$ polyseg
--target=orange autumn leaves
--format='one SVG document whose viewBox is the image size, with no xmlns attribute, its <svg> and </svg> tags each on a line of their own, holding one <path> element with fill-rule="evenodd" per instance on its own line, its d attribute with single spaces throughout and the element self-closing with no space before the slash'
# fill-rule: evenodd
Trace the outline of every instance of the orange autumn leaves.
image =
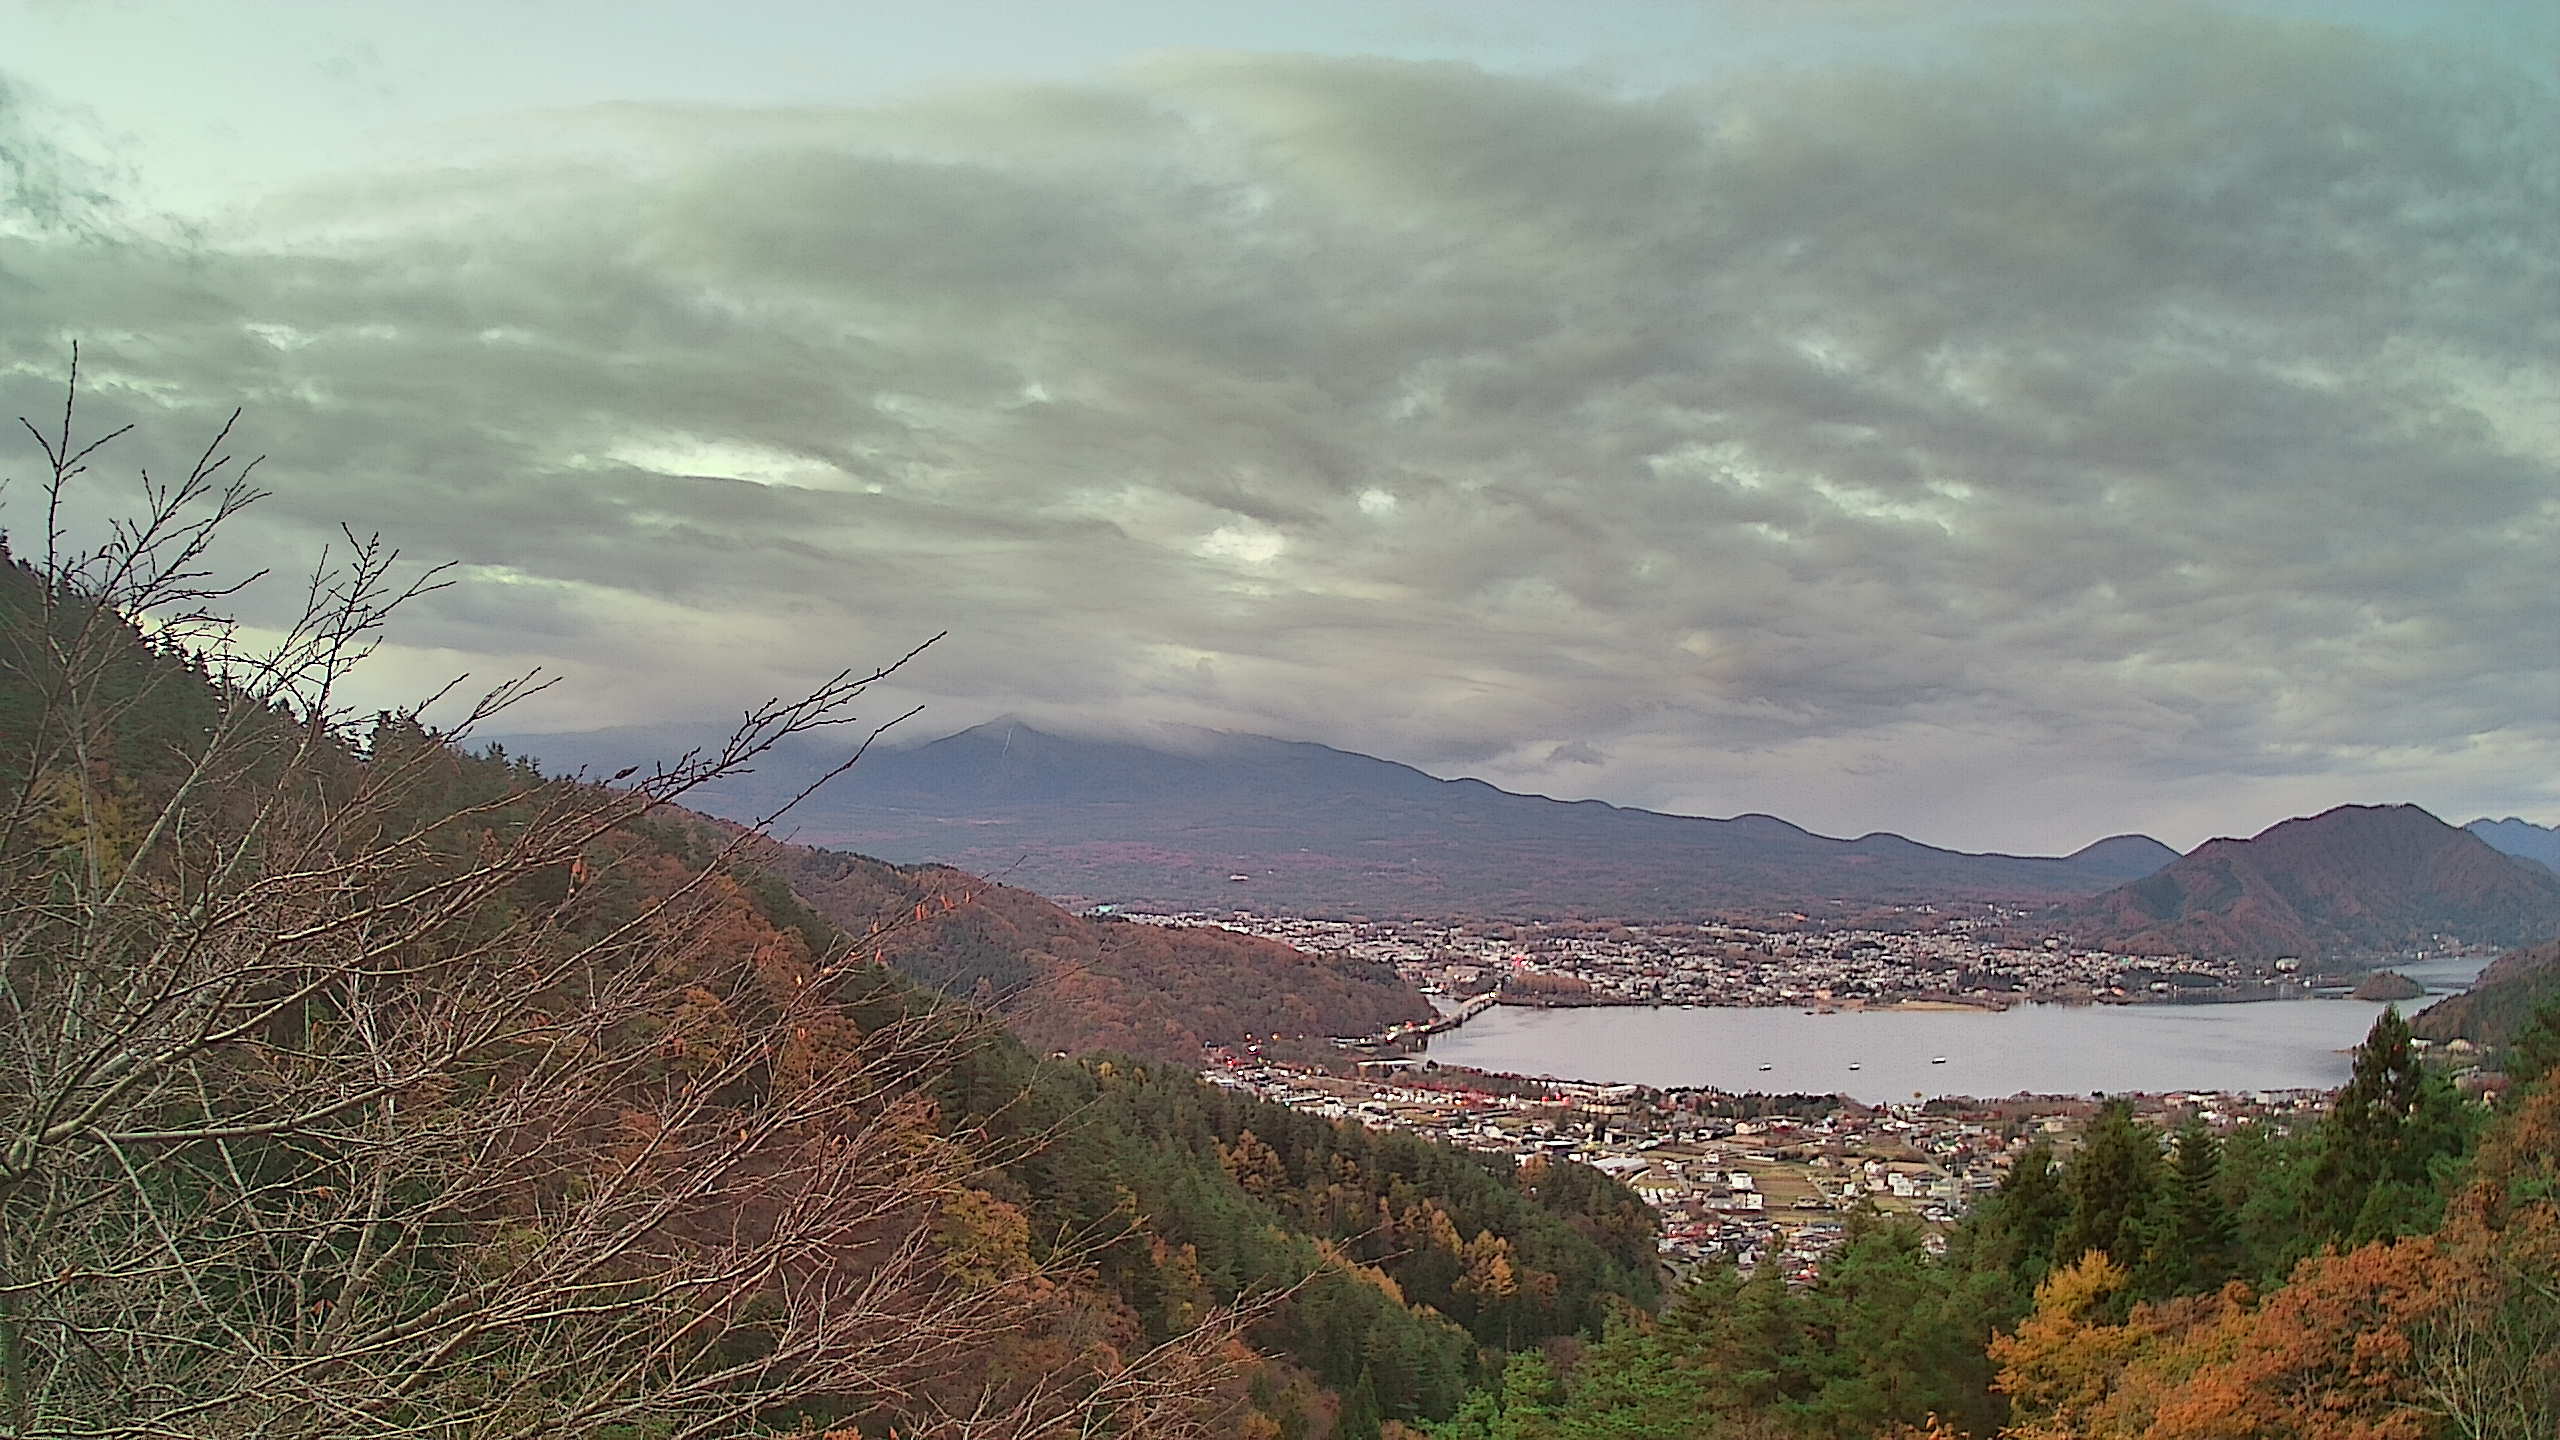
<svg viewBox="0 0 2560 1440">
<path fill-rule="evenodd" d="M 2236 1283 L 2216 1295 L 2121 1307 L 2127 1273 L 2096 1251 L 2045 1280 L 2028 1317 L 1991 1347 L 2014 1418 L 2005 1434 L 2015 1440 L 2426 1440 L 2439 1436 L 2540 1440 L 2560 1433 L 2560 1089 L 2543 1088 L 2492 1143 L 2438 1233 L 2312 1257 L 2261 1301 Z"/>
<path fill-rule="evenodd" d="M 2127 1320 L 2109 1324 L 2102 1312 L 2126 1281 L 2125 1271 L 2096 1251 L 2039 1286 L 2037 1308 L 2015 1333 L 1995 1340 L 1991 1352 L 2017 1418 L 2006 1433 L 2017 1440 L 2217 1440 L 2221 1437 L 2320 1437 L 2324 1440 L 2422 1440 L 2435 1433 L 2413 1365 L 2409 1329 L 2423 1315 L 2433 1279 L 2424 1241 L 2403 1241 L 2310 1260 L 2262 1306 L 2254 1306 L 2245 1286 L 2234 1284 L 2218 1295 L 2135 1307 Z"/>
</svg>

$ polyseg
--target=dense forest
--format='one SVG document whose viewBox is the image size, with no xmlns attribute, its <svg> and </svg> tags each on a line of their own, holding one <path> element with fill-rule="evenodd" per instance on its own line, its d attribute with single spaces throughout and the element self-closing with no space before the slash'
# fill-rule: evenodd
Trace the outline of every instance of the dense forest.
<svg viewBox="0 0 2560 1440">
<path fill-rule="evenodd" d="M 0 973 L 0 1431 L 13 1435 L 530 1436 L 1197 1434 L 1373 1436 L 1384 1423 L 1445 1417 L 1509 1350 L 1589 1334 L 1656 1299 L 1650 1214 L 1618 1183 L 1569 1164 L 1527 1170 L 1217 1092 L 1188 1072 L 1112 1054 L 1046 1060 L 988 1019 L 880 962 L 890 944 L 928 958 L 935 929 L 902 902 L 852 931 L 801 901 L 762 844 L 679 804 L 690 788 L 845 713 L 865 676 L 753 712 L 726 747 L 611 786 L 565 780 L 457 741 L 519 691 L 503 686 L 441 731 L 412 714 L 345 715 L 337 689 L 406 595 L 384 550 L 361 542 L 274 649 L 251 654 L 213 613 L 226 590 L 201 574 L 210 528 L 256 496 L 212 453 L 99 551 L 0 562 Z"/>
<path fill-rule="evenodd" d="M 2123 1101 L 2106 1104 L 2068 1157 L 2036 1144 L 1937 1254 L 1914 1223 L 1862 1215 L 1811 1286 L 1711 1269 L 1681 1289 L 1658 1318 L 1624 1316 L 1601 1343 L 1522 1355 L 1435 1432 L 1445 1440 L 1602 1440 L 1603 1436 L 1839 1440 L 1896 1434 L 2204 1440 L 2208 1437 L 2404 1440 L 2459 1436 L 2543 1440 L 2560 1427 L 2560 1086 L 2547 1071 L 2560 1052 L 2560 1007 L 2519 1038 L 2508 1065 L 2525 1088 L 2494 1120 L 2422 1061 L 2397 1013 L 2386 1012 L 2357 1054 L 2352 1078 L 2323 1117 L 2290 1133 L 2245 1125 L 2223 1134 L 2193 1115 L 2166 1135 L 2136 1121 Z"/>
</svg>

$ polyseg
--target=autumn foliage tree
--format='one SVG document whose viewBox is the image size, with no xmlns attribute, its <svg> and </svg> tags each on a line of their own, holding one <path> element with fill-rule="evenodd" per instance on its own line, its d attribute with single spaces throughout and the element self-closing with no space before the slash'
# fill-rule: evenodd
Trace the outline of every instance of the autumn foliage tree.
<svg viewBox="0 0 2560 1440">
<path fill-rule="evenodd" d="M 2541 1440 L 2560 1431 L 2560 1086 L 2535 1086 L 2491 1136 L 2467 1182 L 2455 1189 L 2438 1228 L 2311 1255 L 2261 1297 L 2236 1282 L 2215 1293 L 2123 1307 L 2130 1276 L 2102 1251 L 2092 1250 L 2039 1287 L 2033 1312 L 1991 1346 L 2018 1440 L 2218 1440 L 2241 1436 L 2288 1440 Z M 2376 1056 L 2392 1054 L 2386 1026 Z"/>
<path fill-rule="evenodd" d="M 1053 1333 L 1049 1307 L 1077 1261 L 1068 1246 L 1033 1255 L 1009 1212 L 975 1183 L 990 1160 L 944 1124 L 938 1095 L 963 1032 L 815 929 L 781 924 L 734 864 L 736 837 L 706 842 L 675 802 L 790 737 L 842 724 L 877 673 L 843 673 L 804 697 L 755 707 L 725 743 L 605 786 L 459 754 L 453 743 L 532 688 L 501 684 L 439 731 L 413 713 L 350 717 L 342 688 L 397 610 L 434 581 L 399 581 L 394 553 L 360 537 L 309 576 L 298 615 L 258 647 L 220 613 L 235 587 L 206 573 L 215 534 L 259 494 L 217 440 L 181 479 L 146 483 L 139 514 L 82 548 L 60 518 L 98 443 L 79 440 L 73 404 L 38 439 L 40 529 L 0 573 L 0 1066 L 0 1432 L 33 1436 L 718 1436 L 857 1422 L 931 1436 L 1181 1432 L 1208 1422 L 1235 1327 L 1210 1314 L 1180 1335 L 1067 1337 L 1059 1363 L 1026 1377 L 984 1363 L 1012 1336 Z"/>
</svg>

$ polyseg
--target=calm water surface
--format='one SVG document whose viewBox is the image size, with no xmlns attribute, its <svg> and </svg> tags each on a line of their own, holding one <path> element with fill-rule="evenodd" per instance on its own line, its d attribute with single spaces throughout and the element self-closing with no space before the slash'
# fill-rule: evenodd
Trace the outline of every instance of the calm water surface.
<svg viewBox="0 0 2560 1440">
<path fill-rule="evenodd" d="M 1901 1011 L 1806 1014 L 1796 1008 L 1596 1008 L 1553 1011 L 1500 1006 L 1431 1042 L 1430 1059 L 1498 1071 L 1657 1086 L 1711 1086 L 1728 1090 L 1843 1092 L 1864 1101 L 1907 1100 L 1916 1092 L 1927 1096 L 2331 1087 L 2347 1078 L 2350 1050 L 2384 1007 L 2340 998 L 2211 1005 L 2021 1006 L 2006 1012 Z M 2459 959 L 2399 967 L 2434 992 L 2458 991 L 2486 962 Z M 2404 1002 L 2404 1014 L 2430 1002 Z"/>
</svg>

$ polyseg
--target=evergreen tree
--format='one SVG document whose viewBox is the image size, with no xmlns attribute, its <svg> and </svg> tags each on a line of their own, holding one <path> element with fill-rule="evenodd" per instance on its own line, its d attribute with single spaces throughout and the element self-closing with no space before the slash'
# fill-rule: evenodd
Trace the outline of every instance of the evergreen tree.
<svg viewBox="0 0 2560 1440">
<path fill-rule="evenodd" d="M 1862 1436 L 1880 1434 L 1896 1423 L 1918 1425 L 1934 1414 L 1989 1429 L 1998 1420 L 1986 1350 L 1996 1309 L 1998 1287 L 1930 1257 L 1924 1244 L 1925 1232 L 1912 1220 L 1852 1218 L 1845 1240 L 1825 1259 L 1819 1283 L 1793 1295 L 1821 1343 L 1809 1361 L 1809 1395 L 1792 1410 L 1811 1434 Z"/>
<path fill-rule="evenodd" d="M 2236 1275 L 2262 1287 L 2277 1283 L 2308 1248 L 2301 1238 L 2302 1193 L 2309 1165 L 2309 1144 L 2260 1123 L 2243 1124 L 2222 1138 L 2217 1188 L 2235 1220 L 2237 1235 Z"/>
<path fill-rule="evenodd" d="M 2191 1116 L 2174 1133 L 2156 1213 L 2151 1248 L 2137 1279 L 2137 1289 L 2149 1299 L 2214 1290 L 2235 1273 L 2238 1263 L 2238 1224 L 2221 1185 L 2222 1144 L 2200 1118 Z"/>
<path fill-rule="evenodd" d="M 1564 1393 L 1552 1367 L 1543 1356 L 1532 1351 L 1511 1355 L 1495 1384 L 1473 1391 L 1451 1419 L 1428 1430 L 1440 1440 L 1522 1440 L 1533 1435 L 1543 1436 L 1551 1427 Z"/>
<path fill-rule="evenodd" d="M 1968 1224 L 1965 1237 L 1972 1262 L 1979 1268 L 2009 1275 L 2021 1308 L 2048 1270 L 2071 1206 L 2050 1144 L 2040 1139 L 2031 1143 L 2012 1165 L 2001 1186 Z"/>
<path fill-rule="evenodd" d="M 1364 1365 L 1351 1389 L 1345 1394 L 1334 1431 L 1334 1440 L 1380 1440 L 1382 1417 L 1377 1389 L 1371 1370 Z"/>
<path fill-rule="evenodd" d="M 2158 1191 L 2161 1160 L 2156 1133 L 2134 1121 L 2129 1102 L 2120 1098 L 2106 1101 L 2090 1126 L 2082 1148 L 2073 1159 L 2063 1180 L 2071 1211 L 2053 1258 L 2057 1264 L 2071 1264 L 2091 1250 L 2105 1251 L 2116 1264 L 2130 1271 L 2141 1260 L 2148 1214 Z"/>
<path fill-rule="evenodd" d="M 2501 1068 L 2518 1087 L 2530 1087 L 2539 1083 L 2560 1065 L 2560 993 L 2556 993 L 2540 1003 L 2512 1036 L 2501 1055 Z"/>
<path fill-rule="evenodd" d="M 2303 1239 L 2312 1248 L 2328 1242 L 2348 1246 L 2379 1238 L 2391 1238 L 2429 1228 L 2442 1211 L 2442 1183 L 2469 1148 L 2476 1123 L 2446 1079 L 2419 1062 L 2406 1021 L 2390 1006 L 2378 1019 L 2357 1051 L 2352 1074 L 2316 1133 L 2317 1154 L 2302 1205 Z"/>
</svg>

